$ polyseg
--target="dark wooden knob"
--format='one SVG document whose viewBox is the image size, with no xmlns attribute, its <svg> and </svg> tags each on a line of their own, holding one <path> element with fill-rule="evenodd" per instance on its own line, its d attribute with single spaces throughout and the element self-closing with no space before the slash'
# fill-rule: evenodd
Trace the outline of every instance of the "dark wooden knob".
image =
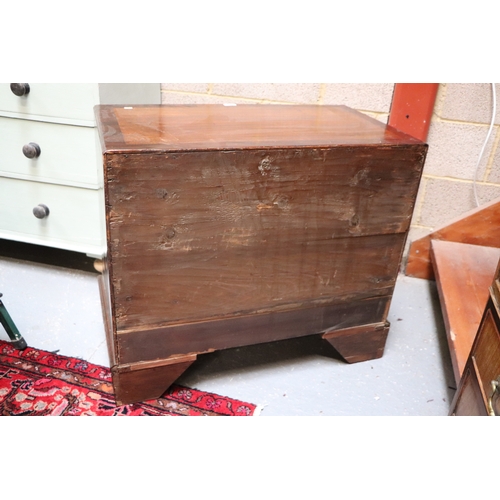
<svg viewBox="0 0 500 500">
<path fill-rule="evenodd" d="M 50 212 L 48 207 L 47 206 L 43 204 L 38 204 L 33 210 L 33 214 L 39 219 L 43 219 L 48 216 Z"/>
<path fill-rule="evenodd" d="M 25 145 L 24 145 L 22 150 L 24 155 L 28 158 L 32 159 L 37 158 L 39 157 L 41 153 L 41 149 L 39 145 L 35 143 L 31 142 Z"/>
<path fill-rule="evenodd" d="M 11 91 L 17 96 L 24 96 L 28 95 L 30 91 L 30 87 L 28 83 L 11 83 L 10 86 Z"/>
</svg>

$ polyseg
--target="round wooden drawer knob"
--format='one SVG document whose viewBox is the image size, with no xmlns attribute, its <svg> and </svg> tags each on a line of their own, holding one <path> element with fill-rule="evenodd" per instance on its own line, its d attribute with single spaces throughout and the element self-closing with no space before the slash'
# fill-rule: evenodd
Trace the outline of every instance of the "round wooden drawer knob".
<svg viewBox="0 0 500 500">
<path fill-rule="evenodd" d="M 28 95 L 30 91 L 30 87 L 28 83 L 11 83 L 10 86 L 11 91 L 17 96 L 21 97 L 24 96 Z"/>
<path fill-rule="evenodd" d="M 24 145 L 22 150 L 24 155 L 28 158 L 33 159 L 37 158 L 39 157 L 41 153 L 41 149 L 39 145 L 35 143 L 31 142 L 28 144 Z"/>
<path fill-rule="evenodd" d="M 38 204 L 33 210 L 33 214 L 39 219 L 43 219 L 48 216 L 50 212 L 48 207 L 47 206 L 43 204 Z"/>
<path fill-rule="evenodd" d="M 103 273 L 105 269 L 105 266 L 103 260 L 99 259 L 96 259 L 94 262 L 94 266 L 95 270 L 101 273 Z"/>
</svg>

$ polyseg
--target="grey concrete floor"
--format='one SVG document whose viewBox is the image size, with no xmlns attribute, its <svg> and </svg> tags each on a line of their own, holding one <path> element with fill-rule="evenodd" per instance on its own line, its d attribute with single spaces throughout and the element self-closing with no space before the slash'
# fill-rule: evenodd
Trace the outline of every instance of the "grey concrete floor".
<svg viewBox="0 0 500 500">
<path fill-rule="evenodd" d="M 455 385 L 435 283 L 399 275 L 389 315 L 391 326 L 384 355 L 379 359 L 350 365 L 341 360 L 330 346 L 315 336 L 239 348 L 202 355 L 179 380 L 180 384 L 261 405 L 261 416 L 446 416 L 455 391 Z M 0 257 L 0 291 L 5 295 L 1 298 L 29 346 L 84 359 L 96 364 L 109 366 L 96 273 L 7 257 Z M 7 334 L 0 325 L 0 339 L 8 340 Z"/>
</svg>

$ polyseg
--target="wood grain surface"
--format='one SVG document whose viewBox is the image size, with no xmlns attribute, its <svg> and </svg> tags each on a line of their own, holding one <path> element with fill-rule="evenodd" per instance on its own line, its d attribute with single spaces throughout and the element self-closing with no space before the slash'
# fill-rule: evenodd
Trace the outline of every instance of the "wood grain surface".
<svg viewBox="0 0 500 500">
<path fill-rule="evenodd" d="M 500 257 L 500 249 L 445 241 L 432 240 L 431 253 L 446 331 L 455 378 L 458 385 L 462 375 L 489 297 L 489 289 L 493 282 L 495 273 Z"/>
<path fill-rule="evenodd" d="M 213 105 L 165 105 L 161 106 L 96 106 L 96 114 L 103 150 L 119 152 L 125 152 L 204 150 L 291 147 L 295 148 L 343 145 L 423 145 L 418 140 L 376 120 L 344 106 L 290 105 L 239 105 L 235 106 Z"/>
<path fill-rule="evenodd" d="M 186 366 L 176 359 L 218 349 L 261 343 L 328 331 L 328 341 L 339 346 L 346 361 L 357 361 L 381 356 L 387 333 L 386 321 L 428 145 L 344 106 L 195 105 L 191 106 L 96 107 L 96 113 L 103 154 L 108 250 L 101 288 L 116 376 L 121 391 L 140 398 L 150 380 L 156 385 L 161 370 L 179 374 Z"/>
<path fill-rule="evenodd" d="M 109 221 L 110 265 L 116 303 L 117 330 L 241 313 L 351 294 L 391 294 L 393 288 L 418 186 L 421 150 L 398 148 L 394 151 L 386 147 L 338 148 L 330 149 L 174 153 L 176 154 L 106 155 L 106 179 Z"/>
<path fill-rule="evenodd" d="M 175 357 L 189 353 L 204 353 L 222 349 L 282 340 L 336 330 L 343 331 L 359 325 L 364 325 L 385 321 L 389 309 L 391 296 L 386 296 L 361 299 L 350 298 L 332 303 L 307 307 L 299 304 L 287 310 L 259 313 L 253 311 L 249 314 L 230 317 L 223 317 L 194 322 L 185 321 L 163 327 L 148 329 L 135 329 L 118 331 L 115 337 L 115 345 L 120 363 L 130 363 Z M 379 351 L 379 345 L 374 351 Z"/>
<path fill-rule="evenodd" d="M 433 269 L 430 254 L 432 240 L 438 240 L 500 248 L 500 199 L 496 199 L 470 211 L 456 218 L 437 230 L 411 243 L 405 270 L 405 275 L 424 279 L 434 279 Z"/>
</svg>

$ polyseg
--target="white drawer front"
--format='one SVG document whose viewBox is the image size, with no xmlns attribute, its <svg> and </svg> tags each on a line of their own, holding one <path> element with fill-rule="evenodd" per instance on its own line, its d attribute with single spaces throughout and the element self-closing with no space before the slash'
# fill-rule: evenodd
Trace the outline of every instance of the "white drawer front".
<svg viewBox="0 0 500 500">
<path fill-rule="evenodd" d="M 102 190 L 94 190 L 47 184 L 4 178 L 0 178 L 0 237 L 10 239 L 29 242 L 88 253 L 98 253 L 95 249 L 101 249 L 104 245 L 103 221 L 101 206 Z M 33 208 L 42 203 L 49 208 L 50 214 L 44 219 L 37 219 L 33 213 Z"/>
<path fill-rule="evenodd" d="M 15 176 L 21 178 L 47 182 L 66 183 L 94 187 L 99 183 L 97 174 L 96 155 L 95 129 L 91 128 L 30 121 L 20 119 L 0 118 L 0 175 Z M 41 152 L 39 157 L 34 159 L 27 158 L 23 153 L 23 146 L 30 143 L 36 143 L 40 148 Z"/>
<path fill-rule="evenodd" d="M 44 119 L 57 121 L 59 119 L 68 120 L 73 119 L 86 121 L 94 123 L 93 106 L 99 103 L 99 94 L 98 85 L 94 83 L 73 84 L 55 83 L 30 83 L 30 91 L 26 96 L 18 97 L 10 90 L 10 83 L 0 83 L 0 112 L 14 113 L 22 117 L 33 116 Z"/>
</svg>

